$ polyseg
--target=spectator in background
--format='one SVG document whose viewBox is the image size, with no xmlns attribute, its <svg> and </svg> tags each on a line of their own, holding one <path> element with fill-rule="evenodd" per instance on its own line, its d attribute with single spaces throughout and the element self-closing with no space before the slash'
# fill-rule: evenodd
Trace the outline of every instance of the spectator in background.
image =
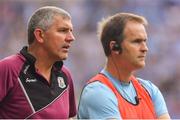
<svg viewBox="0 0 180 120">
<path fill-rule="evenodd" d="M 31 119 L 35 118 L 42 119 L 66 119 L 72 117 L 76 115 L 76 109 L 74 92 L 73 83 L 69 70 L 63 65 L 63 60 L 65 60 L 68 56 L 69 49 L 74 38 L 73 33 L 73 27 L 70 14 L 64 10 L 60 8 L 52 6 L 44 6 L 46 7 L 39 8 L 31 17 L 28 24 L 28 46 L 23 47 L 20 53 L 5 58 L 0 61 L 0 118 L 6 119 L 7 118 Z"/>
<path fill-rule="evenodd" d="M 166 119 L 170 119 L 166 104 L 162 95 L 160 91 L 152 82 L 138 78 L 137 78 L 132 74 L 137 70 L 143 68 L 145 65 L 145 59 L 148 48 L 146 44 L 147 40 L 147 34 L 145 28 L 147 24 L 147 21 L 144 17 L 129 13 L 118 13 L 104 20 L 100 23 L 99 30 L 99 34 L 105 54 L 107 58 L 107 62 L 103 70 L 93 78 L 89 80 L 82 92 L 79 105 L 79 109 L 78 118 L 85 119 L 142 119 L 155 119 L 159 118 Z"/>
</svg>

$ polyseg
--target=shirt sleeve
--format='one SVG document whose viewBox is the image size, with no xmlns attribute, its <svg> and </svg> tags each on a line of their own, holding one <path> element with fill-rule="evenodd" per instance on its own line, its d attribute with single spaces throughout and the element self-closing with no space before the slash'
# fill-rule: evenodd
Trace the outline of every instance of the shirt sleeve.
<svg viewBox="0 0 180 120">
<path fill-rule="evenodd" d="M 166 113 L 168 113 L 168 112 L 164 98 L 159 89 L 154 85 L 153 84 L 154 88 L 154 91 L 152 95 L 152 99 L 155 107 L 156 112 L 158 117 Z"/>
<path fill-rule="evenodd" d="M 156 85 L 154 85 L 151 81 L 145 80 L 147 81 L 143 81 L 141 78 L 141 81 L 143 85 L 148 91 L 149 92 L 153 102 L 156 114 L 158 117 L 164 114 L 168 113 L 167 107 L 163 96 L 161 92 Z"/>
<path fill-rule="evenodd" d="M 12 62 L 10 62 L 7 60 L 4 59 L 0 61 L 0 104 L 5 97 L 6 97 L 9 92 L 9 91 L 13 89 L 15 83 L 14 80 L 14 75 L 15 73 L 13 72 L 14 68 L 12 64 Z"/>
<path fill-rule="evenodd" d="M 114 94 L 108 87 L 103 84 L 99 82 L 95 82 L 88 84 L 84 89 L 81 96 L 79 106 L 79 110 L 78 117 L 81 119 L 101 119 L 114 118 L 121 119 L 118 107 L 118 102 L 115 95 Z"/>
<path fill-rule="evenodd" d="M 63 70 L 66 74 L 68 78 L 69 88 L 69 103 L 70 107 L 69 112 L 69 118 L 74 117 L 75 116 L 77 112 L 76 107 L 75 94 L 73 81 L 69 70 L 67 67 L 63 66 Z"/>
<path fill-rule="evenodd" d="M 2 68 L 3 66 L 2 67 L 2 62 L 0 60 L 0 104 L 1 102 L 4 97 L 6 93 L 4 89 L 5 89 L 4 86 L 5 88 L 4 77 L 3 79 L 4 74 L 3 76 L 4 73 Z"/>
</svg>

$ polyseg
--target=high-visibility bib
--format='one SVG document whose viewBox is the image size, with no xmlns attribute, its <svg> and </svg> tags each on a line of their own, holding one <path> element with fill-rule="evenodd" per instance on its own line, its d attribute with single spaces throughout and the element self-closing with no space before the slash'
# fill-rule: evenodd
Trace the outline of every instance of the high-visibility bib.
<svg viewBox="0 0 180 120">
<path fill-rule="evenodd" d="M 95 82 L 93 81 L 98 81 L 104 84 L 110 88 L 116 96 L 116 97 L 118 101 L 118 105 L 121 116 L 124 119 L 155 119 L 156 117 L 156 116 L 152 100 L 149 94 L 146 90 L 138 81 L 133 75 L 131 78 L 132 84 L 134 85 L 137 95 L 136 101 L 138 101 L 138 103 L 136 104 L 131 103 L 124 98 L 123 97 L 117 90 L 114 86 L 108 79 L 107 77 L 102 74 L 97 74 L 97 75 L 88 81 L 88 83 Z"/>
</svg>

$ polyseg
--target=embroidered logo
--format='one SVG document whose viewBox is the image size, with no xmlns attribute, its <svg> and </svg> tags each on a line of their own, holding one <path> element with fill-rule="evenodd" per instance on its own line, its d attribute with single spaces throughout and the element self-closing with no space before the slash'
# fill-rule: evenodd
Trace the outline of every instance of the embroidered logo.
<svg viewBox="0 0 180 120">
<path fill-rule="evenodd" d="M 36 79 L 32 79 L 26 78 L 26 83 L 30 82 L 28 83 L 33 82 L 37 82 L 37 80 Z"/>
<path fill-rule="evenodd" d="M 58 86 L 61 88 L 65 88 L 66 87 L 63 77 L 59 77 L 57 78 L 58 84 Z"/>
</svg>

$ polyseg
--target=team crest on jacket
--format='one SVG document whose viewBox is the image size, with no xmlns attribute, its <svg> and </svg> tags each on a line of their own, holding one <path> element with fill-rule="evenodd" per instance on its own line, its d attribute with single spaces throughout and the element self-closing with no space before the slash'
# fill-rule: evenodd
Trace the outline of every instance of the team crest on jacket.
<svg viewBox="0 0 180 120">
<path fill-rule="evenodd" d="M 64 80 L 64 78 L 63 77 L 59 77 L 57 78 L 58 84 L 58 86 L 61 88 L 65 88 L 66 86 Z"/>
</svg>

